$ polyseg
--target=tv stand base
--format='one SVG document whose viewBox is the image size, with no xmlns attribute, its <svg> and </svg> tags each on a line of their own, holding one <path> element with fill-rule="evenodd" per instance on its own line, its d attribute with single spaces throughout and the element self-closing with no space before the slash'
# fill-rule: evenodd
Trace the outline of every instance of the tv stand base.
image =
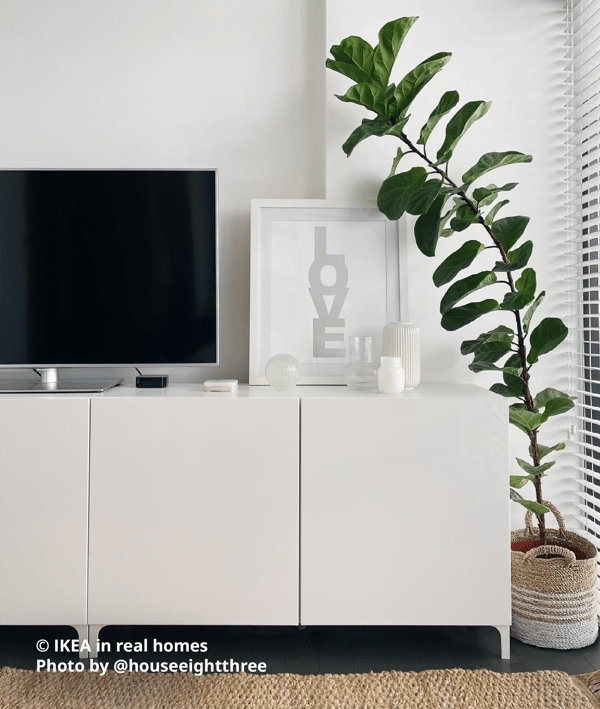
<svg viewBox="0 0 600 709">
<path fill-rule="evenodd" d="M 118 379 L 99 380 L 60 380 L 48 382 L 40 380 L 27 379 L 21 380 L 17 379 L 13 380 L 8 379 L 0 380 L 0 393 L 17 394 L 28 393 L 39 394 L 48 393 L 52 394 L 61 393 L 97 393 L 105 391 L 117 386 L 123 381 L 123 377 Z"/>
</svg>

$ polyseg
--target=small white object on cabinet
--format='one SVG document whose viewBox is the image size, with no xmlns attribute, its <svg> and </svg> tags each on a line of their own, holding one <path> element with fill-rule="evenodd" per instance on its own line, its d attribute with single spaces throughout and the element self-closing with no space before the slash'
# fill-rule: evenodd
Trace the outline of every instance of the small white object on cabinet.
<svg viewBox="0 0 600 709">
<path fill-rule="evenodd" d="M 402 392 L 405 387 L 405 374 L 400 357 L 393 357 L 381 356 L 381 364 L 378 370 L 378 388 L 381 393 L 388 394 L 397 394 Z"/>
<path fill-rule="evenodd" d="M 233 392 L 237 391 L 239 385 L 237 380 L 225 379 L 220 380 L 206 380 L 203 386 L 205 391 L 220 392 Z"/>
</svg>

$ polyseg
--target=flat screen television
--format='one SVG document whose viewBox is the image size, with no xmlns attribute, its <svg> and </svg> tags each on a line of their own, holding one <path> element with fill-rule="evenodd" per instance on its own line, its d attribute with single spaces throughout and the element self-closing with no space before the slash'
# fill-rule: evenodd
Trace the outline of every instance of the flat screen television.
<svg viewBox="0 0 600 709">
<path fill-rule="evenodd" d="M 38 384 L 35 379 L 15 384 L 3 378 L 1 389 L 65 389 L 99 390 L 72 380 L 63 386 L 57 376 L 58 369 L 111 367 L 204 366 L 218 364 L 218 255 L 217 170 L 115 170 L 91 169 L 87 170 L 0 170 L 0 369 L 30 368 L 44 375 Z"/>
</svg>

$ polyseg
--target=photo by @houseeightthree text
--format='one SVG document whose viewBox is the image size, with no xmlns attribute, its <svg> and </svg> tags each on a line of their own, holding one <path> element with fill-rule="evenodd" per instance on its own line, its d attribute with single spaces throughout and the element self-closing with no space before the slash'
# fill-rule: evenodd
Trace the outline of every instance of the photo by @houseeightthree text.
<svg viewBox="0 0 600 709">
<path fill-rule="evenodd" d="M 149 654 L 186 654 L 197 655 L 209 652 L 208 642 L 164 641 L 153 638 L 145 638 L 138 641 L 97 642 L 97 656 L 84 659 L 58 661 L 49 657 L 40 657 L 35 664 L 37 672 L 62 673 L 75 673 L 89 671 L 102 676 L 111 671 L 121 674 L 137 672 L 146 673 L 186 673 L 198 676 L 216 673 L 265 673 L 268 665 L 264 662 L 237 660 L 233 658 L 214 660 L 206 658 L 189 657 L 184 659 L 146 659 Z M 56 653 L 96 654 L 87 640 L 67 639 L 55 639 L 52 643 L 45 639 L 41 639 L 36 642 L 36 648 L 41 654 Z M 103 660 L 101 655 L 109 653 L 144 654 L 144 659 L 131 657 Z"/>
</svg>

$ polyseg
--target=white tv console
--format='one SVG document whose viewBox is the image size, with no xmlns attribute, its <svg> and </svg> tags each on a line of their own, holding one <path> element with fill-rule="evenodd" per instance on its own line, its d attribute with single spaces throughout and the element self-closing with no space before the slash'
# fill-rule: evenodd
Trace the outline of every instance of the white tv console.
<svg viewBox="0 0 600 709">
<path fill-rule="evenodd" d="M 100 627 L 111 624 L 288 625 L 491 625 L 500 629 L 502 658 L 509 657 L 510 591 L 508 456 L 508 419 L 505 399 L 472 385 L 423 385 L 399 395 L 349 391 L 346 387 L 299 387 L 286 394 L 264 387 L 243 386 L 235 393 L 204 393 L 199 383 L 154 390 L 119 387 L 97 395 L 0 395 L 0 624 L 73 625 L 94 647 Z"/>
</svg>

